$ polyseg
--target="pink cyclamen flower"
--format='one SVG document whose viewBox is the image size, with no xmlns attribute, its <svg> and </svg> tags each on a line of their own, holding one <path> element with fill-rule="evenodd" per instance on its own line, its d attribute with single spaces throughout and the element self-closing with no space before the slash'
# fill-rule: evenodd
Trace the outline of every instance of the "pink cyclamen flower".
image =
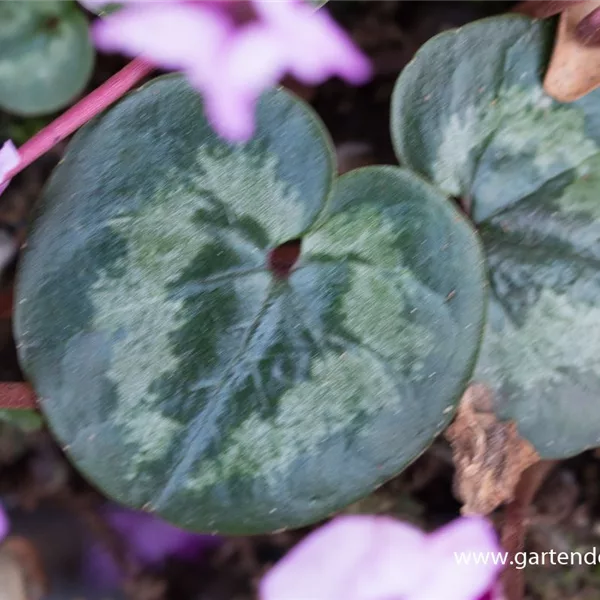
<svg viewBox="0 0 600 600">
<path fill-rule="evenodd" d="M 332 76 L 339 76 L 353 84 L 365 83 L 370 76 L 370 63 L 324 10 L 317 11 L 304 0 L 229 0 L 197 1 L 172 0 L 159 2 L 128 2 L 126 8 L 96 22 L 93 29 L 94 42 L 102 50 L 140 56 L 162 68 L 181 71 L 203 95 L 207 117 L 217 132 L 230 141 L 246 141 L 254 132 L 254 109 L 260 94 L 288 74 L 308 84 L 318 84 Z"/>
<path fill-rule="evenodd" d="M 377 516 L 347 516 L 337 518 L 311 534 L 295 547 L 263 578 L 260 588 L 260 600 L 478 600 L 493 588 L 501 566 L 490 560 L 485 564 L 459 564 L 456 557 L 462 553 L 492 553 L 500 551 L 494 530 L 485 519 L 476 517 L 460 518 L 431 534 L 426 534 L 414 527 L 389 517 Z"/>
<path fill-rule="evenodd" d="M 10 180 L 5 180 L 6 175 L 16 167 L 17 167 L 20 161 L 19 154 L 13 142 L 9 139 L 0 149 L 0 194 L 3 193 L 10 182 Z"/>
</svg>

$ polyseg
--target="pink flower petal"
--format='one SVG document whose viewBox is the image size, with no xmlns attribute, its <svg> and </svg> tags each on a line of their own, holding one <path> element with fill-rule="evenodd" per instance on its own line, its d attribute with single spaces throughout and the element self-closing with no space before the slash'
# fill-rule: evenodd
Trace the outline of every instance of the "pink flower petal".
<svg viewBox="0 0 600 600">
<path fill-rule="evenodd" d="M 255 105 L 263 90 L 277 83 L 285 72 L 278 43 L 260 24 L 252 24 L 233 38 L 222 55 L 219 63 L 204 71 L 197 64 L 189 76 L 191 81 L 204 95 L 207 116 L 215 129 L 226 139 L 233 142 L 247 141 L 253 134 L 255 126 Z"/>
<path fill-rule="evenodd" d="M 231 141 L 246 141 L 252 134 L 254 127 L 254 105 L 263 90 L 276 84 L 289 71 L 307 83 L 319 83 L 335 73 L 342 72 L 352 62 L 348 59 L 358 56 L 359 62 L 368 69 L 368 64 L 352 44 L 329 18 L 320 19 L 312 9 L 285 1 L 268 3 L 271 8 L 266 8 L 266 2 L 257 2 L 259 17 L 267 17 L 239 28 L 230 36 L 217 61 L 210 64 L 196 63 L 188 74 L 194 85 L 204 94 L 209 118 L 214 127 L 222 136 Z M 324 51 L 328 46 L 331 50 L 329 59 Z M 355 76 L 358 71 L 349 69 L 350 76 Z"/>
<path fill-rule="evenodd" d="M 262 91 L 271 86 L 276 85 L 286 72 L 286 55 L 282 50 L 279 37 L 273 34 L 270 28 L 261 23 L 253 23 L 240 30 L 230 42 L 222 62 L 221 78 L 230 86 L 244 92 L 258 97 Z"/>
<path fill-rule="evenodd" d="M 430 535 L 426 535 L 417 529 L 389 517 L 355 516 L 338 518 L 311 534 L 299 544 L 264 577 L 260 587 L 260 600 L 476 600 L 493 588 L 500 567 L 494 564 L 472 566 L 458 565 L 454 552 L 491 553 L 499 550 L 493 528 L 482 518 L 462 518 Z"/>
<path fill-rule="evenodd" d="M 431 534 L 428 541 L 428 554 L 434 576 L 428 579 L 416 594 L 410 596 L 410 600 L 433 600 L 440 598 L 447 600 L 476 600 L 491 589 L 502 567 L 501 563 L 495 565 L 491 555 L 501 552 L 494 529 L 488 521 L 479 517 L 466 517 L 457 520 Z M 473 562 L 469 564 L 459 564 L 454 553 L 470 555 Z M 487 562 L 481 561 L 476 565 L 474 557 L 478 556 L 488 558 Z"/>
<path fill-rule="evenodd" d="M 350 597 L 359 600 L 386 600 L 409 597 L 413 590 L 419 587 L 424 578 L 429 576 L 431 565 L 427 552 L 427 536 L 415 527 L 387 517 L 375 517 L 376 530 L 374 534 L 375 540 L 368 555 L 357 569 L 357 574 L 351 578 L 348 592 Z"/>
<path fill-rule="evenodd" d="M 308 536 L 268 573 L 261 582 L 260 595 L 262 600 L 367 600 L 376 599 L 389 600 L 400 597 L 412 589 L 421 578 L 428 565 L 424 551 L 426 536 L 416 528 L 387 517 L 350 516 L 338 518 Z"/>
<path fill-rule="evenodd" d="M 9 529 L 9 521 L 7 516 L 1 503 L 0 505 L 0 542 L 5 538 L 8 533 Z"/>
<path fill-rule="evenodd" d="M 256 11 L 263 21 L 269 24 L 272 30 L 276 31 L 280 40 L 280 46 L 286 55 L 290 72 L 299 79 L 310 84 L 320 83 L 332 76 L 337 75 L 354 84 L 364 83 L 371 77 L 371 68 L 368 60 L 356 47 L 348 36 L 323 9 L 315 11 L 307 3 L 294 1 L 274 2 L 267 0 L 253 0 Z"/>
<path fill-rule="evenodd" d="M 231 31 L 232 24 L 225 13 L 190 4 L 175 2 L 161 2 L 132 6 L 95 22 L 93 29 L 94 41 L 99 48 L 108 52 L 119 52 L 134 56 L 140 55 L 166 69 L 183 70 L 196 68 L 206 70 L 214 63 L 222 45 Z"/>
<path fill-rule="evenodd" d="M 10 180 L 4 181 L 5 176 L 11 171 L 18 166 L 20 159 L 19 154 L 14 144 L 10 139 L 0 148 L 0 194 L 2 194 L 10 182 Z"/>
<path fill-rule="evenodd" d="M 227 141 L 234 142 L 246 142 L 252 137 L 255 127 L 255 109 L 256 101 L 254 97 L 248 98 L 240 94 L 221 94 L 213 92 L 205 94 L 204 100 L 206 117 L 216 132 Z"/>
<path fill-rule="evenodd" d="M 237 6 L 233 0 L 190 2 L 179 0 L 156 3 L 138 1 L 129 4 L 124 10 L 94 23 L 94 38 L 98 47 L 106 51 L 116 51 L 135 56 L 141 56 L 163 68 L 183 71 L 192 83 L 204 96 L 207 116 L 218 132 L 230 141 L 244 141 L 250 138 L 254 130 L 254 115 L 255 105 L 261 93 L 288 73 L 309 84 L 319 83 L 333 75 L 339 75 L 354 83 L 362 83 L 371 74 L 368 62 L 351 41 L 327 14 L 316 11 L 303 1 L 289 0 L 271 1 L 251 0 L 258 19 L 245 24 L 236 24 Z"/>
</svg>

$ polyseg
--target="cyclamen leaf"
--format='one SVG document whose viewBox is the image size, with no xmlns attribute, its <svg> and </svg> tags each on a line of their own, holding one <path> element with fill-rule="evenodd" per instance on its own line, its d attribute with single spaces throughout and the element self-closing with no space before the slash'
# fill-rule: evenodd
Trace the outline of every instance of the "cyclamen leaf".
<svg viewBox="0 0 600 600">
<path fill-rule="evenodd" d="M 554 24 L 513 16 L 503 16 L 478 22 L 439 36 L 427 43 L 399 78 L 394 95 L 392 127 L 396 148 L 404 163 L 423 174 L 447 193 L 458 196 L 470 207 L 486 248 L 491 290 L 487 329 L 475 378 L 493 387 L 499 415 L 518 422 L 520 434 L 533 443 L 543 458 L 560 458 L 600 445 L 600 209 L 600 91 L 567 105 L 555 102 L 542 91 L 542 80 L 553 39 Z"/>
<path fill-rule="evenodd" d="M 88 33 L 88 20 L 74 2 L 61 0 L 5 0 L 0 3 L 0 108 L 9 112 L 26 116 L 41 115 L 54 112 L 69 104 L 84 88 L 92 74 L 95 54 Z"/>
<path fill-rule="evenodd" d="M 444 197 L 414 175 L 395 167 L 363 169 L 339 179 L 329 201 L 334 169 L 332 147 L 318 119 L 303 103 L 281 90 L 265 94 L 258 105 L 256 137 L 246 145 L 230 146 L 219 139 L 205 121 L 199 96 L 179 77 L 165 77 L 137 91 L 78 134 L 52 178 L 29 237 L 19 276 L 16 329 L 21 361 L 38 394 L 42 410 L 73 461 L 102 490 L 123 503 L 153 511 L 181 526 L 204 531 L 253 533 L 312 523 L 366 494 L 412 462 L 447 424 L 472 369 L 483 325 L 483 264 L 474 232 Z M 301 257 L 286 280 L 269 270 L 270 251 L 278 245 L 302 237 Z"/>
</svg>

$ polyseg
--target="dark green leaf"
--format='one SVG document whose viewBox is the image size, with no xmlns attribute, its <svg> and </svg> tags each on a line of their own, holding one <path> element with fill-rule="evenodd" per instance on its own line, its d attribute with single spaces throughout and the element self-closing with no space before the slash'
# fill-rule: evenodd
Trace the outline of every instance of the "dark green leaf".
<svg viewBox="0 0 600 600">
<path fill-rule="evenodd" d="M 0 108 L 19 115 L 40 115 L 57 111 L 71 102 L 83 89 L 91 76 L 94 60 L 94 51 L 88 33 L 88 21 L 75 2 L 60 0 L 5 0 L 0 3 Z"/>
<path fill-rule="evenodd" d="M 105 492 L 124 503 L 154 511 L 184 527 L 204 531 L 255 533 L 313 522 L 368 493 L 411 462 L 447 424 L 472 368 L 483 324 L 482 260 L 474 233 L 444 197 L 412 174 L 392 166 L 360 170 L 340 179 L 328 203 L 334 168 L 330 143 L 317 117 L 302 103 L 281 90 L 267 93 L 259 103 L 257 136 L 246 145 L 229 146 L 218 139 L 204 119 L 200 97 L 178 77 L 161 78 L 131 95 L 79 134 L 51 180 L 31 232 L 19 277 L 16 330 L 22 364 L 33 384 L 49 423 L 78 467 Z M 302 237 L 301 254 L 287 279 L 275 276 L 268 267 L 274 247 Z"/>
<path fill-rule="evenodd" d="M 476 377 L 494 387 L 499 415 L 516 420 L 521 434 L 531 441 L 543 457 L 564 457 L 600 444 L 600 92 L 595 92 L 573 104 L 559 104 L 544 94 L 541 84 L 553 38 L 554 23 L 533 21 L 515 15 L 485 20 L 441 35 L 428 43 L 400 77 L 394 94 L 393 135 L 401 159 L 450 194 L 460 197 L 479 225 L 487 253 L 492 295 L 487 329 Z"/>
</svg>

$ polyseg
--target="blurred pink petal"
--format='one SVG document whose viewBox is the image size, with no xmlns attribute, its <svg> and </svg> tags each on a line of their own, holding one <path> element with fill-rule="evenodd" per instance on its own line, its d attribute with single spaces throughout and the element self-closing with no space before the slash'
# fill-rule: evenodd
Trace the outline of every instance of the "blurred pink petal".
<svg viewBox="0 0 600 600">
<path fill-rule="evenodd" d="M 255 96 L 245 96 L 241 94 L 231 95 L 221 95 L 213 88 L 210 92 L 205 94 L 205 113 L 214 130 L 227 140 L 233 142 L 245 142 L 253 136 L 255 126 L 254 115 L 256 100 Z"/>
<path fill-rule="evenodd" d="M 492 588 L 500 568 L 490 561 L 490 565 L 461 566 L 456 563 L 454 552 L 495 552 L 499 549 L 493 529 L 483 518 L 462 518 L 430 535 L 425 534 L 413 527 L 387 517 L 365 516 L 339 517 L 311 534 L 297 546 L 263 578 L 260 588 L 260 600 L 476 600 Z"/>
<path fill-rule="evenodd" d="M 1 503 L 0 504 L 0 543 L 7 536 L 9 529 L 9 522 L 8 517 Z"/>
<path fill-rule="evenodd" d="M 277 2 L 266 0 L 252 0 L 258 14 L 271 30 L 277 33 L 280 51 L 284 51 L 286 64 L 291 74 L 307 84 L 317 84 L 333 76 L 339 76 L 353 84 L 364 84 L 371 77 L 371 69 L 369 61 L 354 45 L 350 39 L 328 14 L 325 10 L 316 11 L 305 1 L 290 0 L 282 2 Z"/>
<path fill-rule="evenodd" d="M 213 547 L 221 541 L 217 536 L 192 533 L 172 525 L 153 515 L 139 511 L 116 507 L 106 511 L 106 521 L 127 540 L 131 551 L 139 561 L 145 564 L 154 564 L 159 563 L 169 556 L 175 555 L 184 560 L 193 560 L 203 553 L 207 548 Z"/>
<path fill-rule="evenodd" d="M 165 69 L 190 71 L 196 69 L 205 71 L 217 62 L 217 54 L 230 32 L 231 24 L 225 13 L 180 2 L 151 3 L 137 4 L 97 21 L 93 29 L 93 38 L 98 48 L 108 52 L 121 52 L 135 56 L 141 56 Z"/>
<path fill-rule="evenodd" d="M 104 518 L 113 529 L 126 544 L 129 558 L 142 567 L 147 566 L 160 567 L 165 560 L 172 557 L 189 562 L 201 561 L 206 551 L 219 545 L 223 539 L 217 536 L 197 534 L 182 530 L 150 514 L 123 508 L 110 506 L 104 511 Z M 124 575 L 109 553 L 101 546 L 97 544 L 91 546 L 87 553 L 85 569 L 88 579 L 96 585 L 105 588 L 115 587 Z"/>
<path fill-rule="evenodd" d="M 411 596 L 411 600 L 430 600 L 434 598 L 444 598 L 444 600 L 454 600 L 477 599 L 491 588 L 501 565 L 494 565 L 494 561 L 490 559 L 486 564 L 458 564 L 454 553 L 472 553 L 476 555 L 501 552 L 494 529 L 484 518 L 470 517 L 458 519 L 429 535 L 427 556 L 434 569 L 435 577 L 429 577 L 417 594 Z"/>
<path fill-rule="evenodd" d="M 7 140 L 0 149 L 0 194 L 3 193 L 10 182 L 10 180 L 4 181 L 5 176 L 12 170 L 17 167 L 20 161 L 19 154 L 14 144 L 11 140 Z"/>
<path fill-rule="evenodd" d="M 254 23 L 244 28 L 231 42 L 227 53 L 223 56 L 219 76 L 215 76 L 212 70 L 202 74 L 198 68 L 190 76 L 191 82 L 204 93 L 207 117 L 216 131 L 228 140 L 240 142 L 248 140 L 253 134 L 255 122 L 254 116 L 256 103 L 262 91 L 281 78 L 285 72 L 285 67 L 281 64 L 279 44 L 262 24 Z"/>
<path fill-rule="evenodd" d="M 129 2 L 126 8 L 94 23 L 94 38 L 99 48 L 106 51 L 117 51 L 144 58 L 163 68 L 183 71 L 194 86 L 204 95 L 207 115 L 213 126 L 222 136 L 231 141 L 246 141 L 253 134 L 255 105 L 261 93 L 267 88 L 275 84 L 287 73 L 308 84 L 317 84 L 336 74 L 354 84 L 364 83 L 370 77 L 370 64 L 339 26 L 324 11 L 317 11 L 301 0 L 249 0 L 245 4 L 235 0 L 207 1 L 172 0 L 168 2 Z M 239 21 L 247 7 L 254 9 L 255 18 Z"/>
<path fill-rule="evenodd" d="M 266 600 L 351 600 L 358 598 L 396 598 L 413 588 L 422 577 L 427 567 L 424 555 L 426 536 L 416 528 L 387 517 L 372 517 L 350 516 L 335 519 L 310 535 L 291 551 L 266 575 L 261 584 L 261 599 Z"/>
</svg>

